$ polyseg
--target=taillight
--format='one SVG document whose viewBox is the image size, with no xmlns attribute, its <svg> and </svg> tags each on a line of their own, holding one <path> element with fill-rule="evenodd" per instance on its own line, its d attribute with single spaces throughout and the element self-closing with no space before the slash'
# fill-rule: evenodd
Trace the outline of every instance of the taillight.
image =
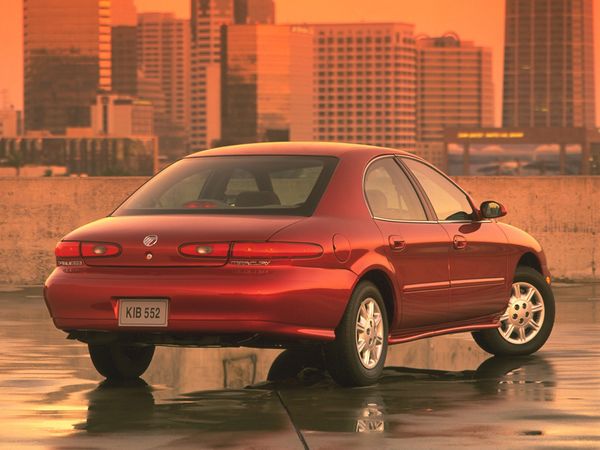
<svg viewBox="0 0 600 450">
<path fill-rule="evenodd" d="M 121 251 L 121 247 L 117 244 L 100 242 L 81 242 L 81 255 L 86 258 L 91 257 L 104 257 L 115 256 L 119 255 Z"/>
<path fill-rule="evenodd" d="M 55 250 L 55 256 L 58 258 L 76 258 L 81 256 L 80 251 L 80 243 L 71 241 L 61 241 L 56 245 Z"/>
<path fill-rule="evenodd" d="M 233 245 L 232 254 L 232 258 L 243 259 L 286 259 L 318 257 L 323 254 L 323 249 L 319 244 L 303 243 L 275 242 L 240 242 Z"/>
<path fill-rule="evenodd" d="M 121 248 L 118 244 L 97 242 L 60 241 L 55 248 L 56 263 L 60 266 L 78 266 L 83 265 L 82 258 L 116 256 L 120 254 Z"/>
<path fill-rule="evenodd" d="M 188 243 L 180 246 L 178 251 L 185 256 L 211 258 L 227 258 L 229 251 L 229 243 Z"/>
</svg>

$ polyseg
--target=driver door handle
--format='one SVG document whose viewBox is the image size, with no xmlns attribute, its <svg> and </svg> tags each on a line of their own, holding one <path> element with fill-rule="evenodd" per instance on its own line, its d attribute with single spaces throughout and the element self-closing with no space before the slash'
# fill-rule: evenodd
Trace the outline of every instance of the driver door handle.
<svg viewBox="0 0 600 450">
<path fill-rule="evenodd" d="M 406 247 L 406 242 L 402 237 L 391 235 L 393 236 L 389 236 L 389 245 L 392 250 L 397 251 L 401 251 L 405 249 Z"/>
<path fill-rule="evenodd" d="M 454 248 L 458 250 L 465 249 L 467 246 L 467 241 L 465 237 L 461 235 L 455 235 L 453 240 L 453 244 Z"/>
</svg>

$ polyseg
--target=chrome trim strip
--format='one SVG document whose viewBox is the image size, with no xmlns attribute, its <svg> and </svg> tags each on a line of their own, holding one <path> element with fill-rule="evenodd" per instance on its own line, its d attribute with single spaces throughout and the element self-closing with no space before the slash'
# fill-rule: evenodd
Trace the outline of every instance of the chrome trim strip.
<svg viewBox="0 0 600 450">
<path fill-rule="evenodd" d="M 450 287 L 463 287 L 484 285 L 489 284 L 489 285 L 504 284 L 506 278 L 479 278 L 477 279 L 473 279 L 451 280 L 450 283 Z"/>
<path fill-rule="evenodd" d="M 409 292 L 421 290 L 429 290 L 442 289 L 446 289 L 451 287 L 450 281 L 443 281 L 441 282 L 437 282 L 421 283 L 406 285 L 403 288 L 403 292 Z"/>
</svg>

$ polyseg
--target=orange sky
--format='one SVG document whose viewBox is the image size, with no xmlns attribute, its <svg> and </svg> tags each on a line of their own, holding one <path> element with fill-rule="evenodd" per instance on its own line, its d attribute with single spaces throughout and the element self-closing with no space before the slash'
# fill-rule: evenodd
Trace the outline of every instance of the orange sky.
<svg viewBox="0 0 600 450">
<path fill-rule="evenodd" d="M 455 30 L 464 40 L 472 40 L 481 45 L 492 47 L 494 54 L 494 76 L 496 99 L 496 121 L 499 125 L 501 105 L 501 91 L 503 44 L 503 22 L 504 0 L 276 0 L 277 22 L 339 22 L 362 21 L 393 21 L 415 23 L 417 32 L 433 35 Z M 2 106 L 2 90 L 7 89 L 10 101 L 20 108 L 22 107 L 22 0 L 2 0 L 2 11 L 0 18 L 0 106 Z M 189 17 L 189 0 L 134 0 L 139 11 L 174 11 L 179 17 Z M 596 5 L 595 16 L 596 55 L 597 103 L 597 121 L 600 126 L 600 6 Z"/>
</svg>

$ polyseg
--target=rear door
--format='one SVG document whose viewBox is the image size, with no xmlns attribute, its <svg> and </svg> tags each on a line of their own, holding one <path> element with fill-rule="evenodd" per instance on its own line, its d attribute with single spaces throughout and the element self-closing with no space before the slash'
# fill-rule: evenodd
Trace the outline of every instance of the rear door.
<svg viewBox="0 0 600 450">
<path fill-rule="evenodd" d="M 495 222 L 479 219 L 467 194 L 441 173 L 427 164 L 412 158 L 401 158 L 402 162 L 408 167 L 424 191 L 441 225 L 451 241 L 450 258 L 450 274 L 451 292 L 448 319 L 452 321 L 466 320 L 496 313 L 505 307 L 508 299 L 507 280 L 508 247 L 506 237 Z"/>
<path fill-rule="evenodd" d="M 370 164 L 365 175 L 365 195 L 372 215 L 384 238 L 384 250 L 393 266 L 401 289 L 401 297 L 399 303 L 401 314 L 399 325 L 403 331 L 434 325 L 446 321 L 450 293 L 448 263 L 448 257 L 450 242 L 442 226 L 428 217 L 427 213 L 407 175 L 395 159 L 391 156 L 377 159 Z"/>
</svg>

